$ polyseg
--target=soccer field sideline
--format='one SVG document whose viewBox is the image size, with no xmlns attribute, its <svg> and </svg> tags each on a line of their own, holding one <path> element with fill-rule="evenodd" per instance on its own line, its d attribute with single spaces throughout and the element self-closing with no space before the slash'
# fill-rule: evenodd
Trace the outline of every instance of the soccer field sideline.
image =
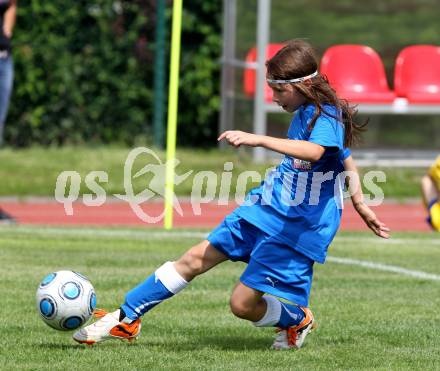
<svg viewBox="0 0 440 371">
<path fill-rule="evenodd" d="M 29 234 L 42 236 L 75 237 L 80 237 L 127 238 L 139 240 L 145 240 L 175 238 L 200 239 L 206 238 L 208 232 L 196 231 L 186 231 L 182 230 L 164 231 L 121 230 L 97 228 L 59 228 L 49 227 L 43 228 L 18 226 L 10 228 L 1 227 L 9 232 L 21 234 Z M 440 275 L 429 273 L 423 271 L 407 269 L 399 266 L 384 264 L 372 261 L 347 258 L 336 257 L 329 255 L 326 261 L 338 264 L 358 266 L 370 269 L 394 273 L 419 279 L 434 281 L 440 281 Z M 362 240 L 372 243 L 389 244 L 418 244 L 422 243 L 440 246 L 440 239 L 417 238 L 409 237 L 404 239 L 398 238 L 386 240 L 373 237 L 367 237 Z M 358 237 L 346 236 L 336 236 L 335 242 L 354 243 L 358 241 Z"/>
<path fill-rule="evenodd" d="M 113 237 L 145 240 L 169 238 L 206 238 L 210 231 L 178 229 L 172 230 L 148 229 L 143 229 L 136 227 L 132 228 L 126 227 L 119 228 L 91 227 L 82 227 L 74 226 L 70 227 L 36 226 L 6 225 L 0 225 L 0 231 L 2 230 L 19 234 L 34 234 L 58 236 L 82 236 L 105 237 L 109 238 Z M 374 236 L 368 237 L 363 237 L 364 241 L 373 243 L 390 244 L 400 244 L 405 243 L 414 244 L 418 244 L 422 242 L 431 245 L 440 245 L 440 238 L 435 238 L 433 233 L 431 240 L 429 234 L 426 234 L 427 238 L 421 238 L 413 237 L 382 239 Z M 359 238 L 352 236 L 343 236 L 337 235 L 334 241 L 351 242 L 356 242 Z"/>
</svg>

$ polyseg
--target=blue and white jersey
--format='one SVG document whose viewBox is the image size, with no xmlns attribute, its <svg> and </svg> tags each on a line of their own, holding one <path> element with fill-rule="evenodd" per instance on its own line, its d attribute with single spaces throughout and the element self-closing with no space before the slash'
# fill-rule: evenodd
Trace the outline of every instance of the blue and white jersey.
<svg viewBox="0 0 440 371">
<path fill-rule="evenodd" d="M 350 154 L 350 149 L 344 149 L 344 128 L 342 123 L 330 115 L 338 117 L 336 107 L 324 104 L 323 109 L 331 115 L 322 112 L 311 131 L 308 127 L 315 112 L 315 105 L 308 104 L 300 107 L 294 116 L 288 131 L 288 139 L 309 141 L 325 147 L 325 152 L 321 159 L 315 163 L 294 158 L 286 155 L 280 164 L 268 174 L 265 180 L 257 187 L 250 191 L 242 205 L 233 212 L 263 231 L 274 236 L 280 240 L 306 256 L 320 263 L 324 263 L 328 247 L 335 235 L 339 226 L 342 212 L 342 195 L 344 178 L 341 174 L 344 170 L 343 162 Z"/>
</svg>

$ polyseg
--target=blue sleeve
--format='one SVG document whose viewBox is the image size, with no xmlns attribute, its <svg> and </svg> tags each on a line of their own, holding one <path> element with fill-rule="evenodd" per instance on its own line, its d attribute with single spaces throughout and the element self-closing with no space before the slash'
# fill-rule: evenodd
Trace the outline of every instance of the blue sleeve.
<svg viewBox="0 0 440 371">
<path fill-rule="evenodd" d="M 348 158 L 351 154 L 351 150 L 348 148 L 344 148 L 344 149 L 340 151 L 340 160 L 343 161 Z"/>
<path fill-rule="evenodd" d="M 341 123 L 340 123 L 335 119 L 331 117 L 323 115 L 320 115 L 316 121 L 309 138 L 309 141 L 320 145 L 324 147 L 332 147 L 341 150 L 345 147 L 343 145 L 344 141 L 344 129 Z"/>
</svg>

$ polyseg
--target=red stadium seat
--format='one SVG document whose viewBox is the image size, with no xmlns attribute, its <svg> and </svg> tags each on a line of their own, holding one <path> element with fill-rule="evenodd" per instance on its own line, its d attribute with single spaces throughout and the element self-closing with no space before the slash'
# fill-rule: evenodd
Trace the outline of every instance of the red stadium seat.
<svg viewBox="0 0 440 371">
<path fill-rule="evenodd" d="M 247 68 L 244 72 L 243 88 L 244 92 L 247 96 L 252 97 L 255 95 L 256 85 L 256 73 L 255 69 Z M 275 55 L 285 44 L 275 44 L 268 44 L 267 48 L 266 59 L 269 59 Z M 248 53 L 246 57 L 246 62 L 256 62 L 257 56 L 257 51 L 254 46 Z M 265 99 L 268 103 L 272 101 L 272 91 L 269 86 L 265 83 Z"/>
<path fill-rule="evenodd" d="M 427 104 L 440 103 L 440 47 L 429 45 L 415 45 L 404 48 L 399 54 L 396 60 L 394 81 L 396 94 L 401 97 L 406 97 L 409 103 Z"/>
<path fill-rule="evenodd" d="M 388 85 L 383 64 L 381 59 L 377 53 L 371 48 L 367 46 L 357 45 L 335 45 L 326 50 L 321 60 L 320 73 L 327 76 L 331 85 L 336 91 L 339 97 L 346 99 L 353 103 L 392 103 L 396 96 L 395 93 L 391 91 Z"/>
</svg>

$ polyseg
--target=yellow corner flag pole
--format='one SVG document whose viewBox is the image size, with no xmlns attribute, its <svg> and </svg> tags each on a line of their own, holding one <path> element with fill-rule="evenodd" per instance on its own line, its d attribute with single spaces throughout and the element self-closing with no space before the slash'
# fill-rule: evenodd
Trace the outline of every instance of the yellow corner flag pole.
<svg viewBox="0 0 440 371">
<path fill-rule="evenodd" d="M 178 97 L 179 74 L 180 52 L 181 29 L 182 7 L 182 0 L 173 0 L 172 28 L 171 52 L 170 65 L 170 75 L 167 124 L 166 165 L 165 194 L 165 210 L 164 225 L 165 229 L 171 229 L 173 222 L 173 207 L 174 185 L 174 163 L 176 148 L 177 119 Z"/>
</svg>

